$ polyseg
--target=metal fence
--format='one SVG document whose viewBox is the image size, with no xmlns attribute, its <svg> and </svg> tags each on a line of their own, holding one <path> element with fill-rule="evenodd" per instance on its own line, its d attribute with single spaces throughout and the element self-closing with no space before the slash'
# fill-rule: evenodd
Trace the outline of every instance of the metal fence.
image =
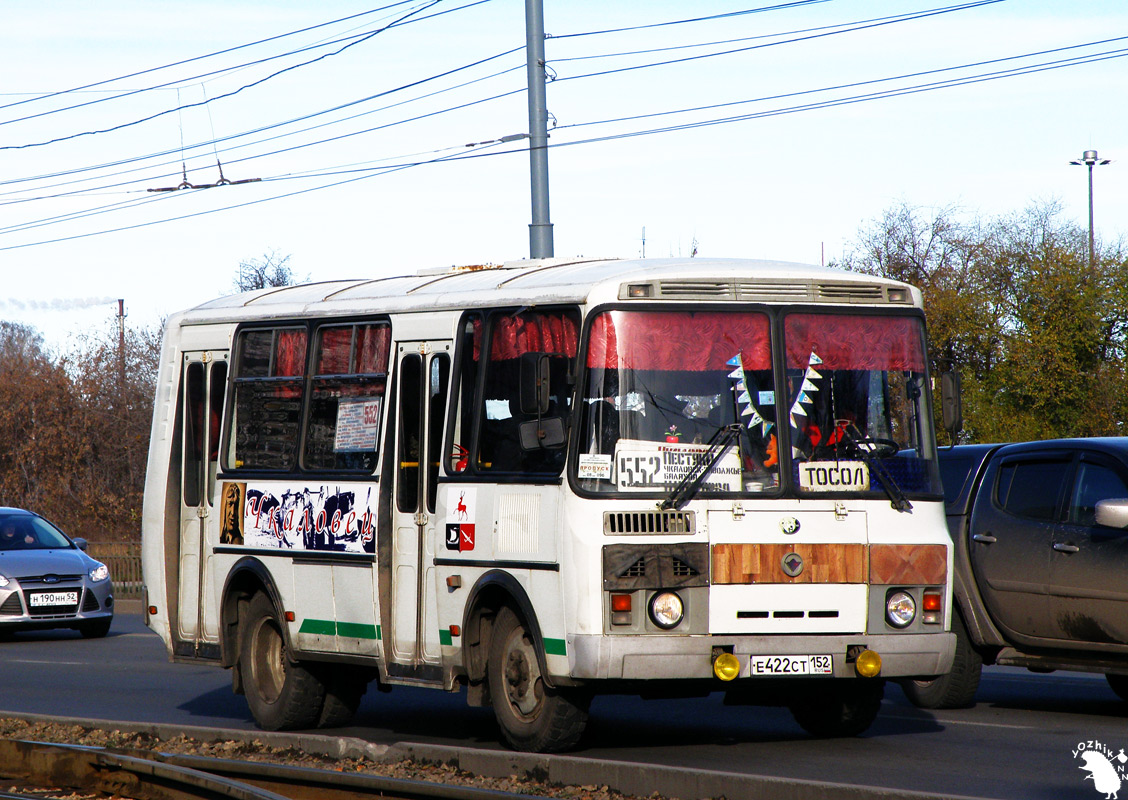
<svg viewBox="0 0 1128 800">
<path fill-rule="evenodd" d="M 107 543 L 89 542 L 87 551 L 90 556 L 106 564 L 114 584 L 114 596 L 119 599 L 140 599 L 142 583 L 141 548 L 140 543 Z"/>
</svg>

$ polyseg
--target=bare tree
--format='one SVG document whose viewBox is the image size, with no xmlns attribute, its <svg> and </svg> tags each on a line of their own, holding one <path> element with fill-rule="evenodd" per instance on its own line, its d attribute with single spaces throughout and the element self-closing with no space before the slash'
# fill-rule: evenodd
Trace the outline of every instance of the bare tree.
<svg viewBox="0 0 1128 800">
<path fill-rule="evenodd" d="M 233 284 L 237 291 L 244 292 L 266 288 L 292 285 L 298 282 L 289 263 L 290 255 L 279 256 L 276 250 L 271 249 L 260 258 L 243 260 L 239 264 Z"/>
</svg>

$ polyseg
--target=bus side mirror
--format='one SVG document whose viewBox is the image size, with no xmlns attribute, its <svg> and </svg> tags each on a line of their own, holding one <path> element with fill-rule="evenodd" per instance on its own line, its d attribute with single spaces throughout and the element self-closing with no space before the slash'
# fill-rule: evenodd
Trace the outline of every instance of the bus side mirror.
<svg viewBox="0 0 1128 800">
<path fill-rule="evenodd" d="M 549 354 L 541 352 L 521 353 L 519 369 L 519 397 L 520 411 L 524 414 L 534 414 L 538 416 L 545 414 L 549 410 L 551 374 Z"/>
<path fill-rule="evenodd" d="M 949 434 L 951 442 L 955 444 L 958 434 L 962 428 L 963 423 L 962 412 L 961 383 L 959 373 L 953 370 L 942 374 L 941 379 L 941 399 L 943 426 Z"/>
</svg>

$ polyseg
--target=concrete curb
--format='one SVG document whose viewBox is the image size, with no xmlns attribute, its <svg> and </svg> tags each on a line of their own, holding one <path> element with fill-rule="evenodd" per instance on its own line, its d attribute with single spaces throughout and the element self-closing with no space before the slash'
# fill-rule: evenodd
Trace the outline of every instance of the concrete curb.
<svg viewBox="0 0 1128 800">
<path fill-rule="evenodd" d="M 280 749 L 294 749 L 331 758 L 364 758 L 381 763 L 393 763 L 409 759 L 417 762 L 448 765 L 481 777 L 503 778 L 515 776 L 537 782 L 573 786 L 605 786 L 625 794 L 646 797 L 656 793 L 681 800 L 711 800 L 715 798 L 740 798 L 746 800 L 851 800 L 985 800 L 980 798 L 828 782 L 796 780 L 782 778 L 561 755 L 530 754 L 408 742 L 391 745 L 377 744 L 357 738 L 305 733 L 278 733 L 152 723 L 123 722 L 19 713 L 3 713 L 4 717 L 35 723 L 76 725 L 97 730 L 148 734 L 161 739 L 187 737 L 204 742 L 231 741 L 260 744 Z"/>
</svg>

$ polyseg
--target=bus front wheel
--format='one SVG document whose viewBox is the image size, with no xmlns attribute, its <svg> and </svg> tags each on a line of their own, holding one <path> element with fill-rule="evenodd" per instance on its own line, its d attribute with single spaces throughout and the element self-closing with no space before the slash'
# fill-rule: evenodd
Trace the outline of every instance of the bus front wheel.
<svg viewBox="0 0 1128 800">
<path fill-rule="evenodd" d="M 239 664 L 245 694 L 253 716 L 261 728 L 272 731 L 311 728 L 318 723 L 324 702 L 325 689 L 320 680 L 301 664 L 289 660 L 282 626 L 272 602 L 264 593 L 255 594 L 248 605 L 246 619 L 241 628 Z"/>
<path fill-rule="evenodd" d="M 512 609 L 506 606 L 499 611 L 493 624 L 487 670 L 487 676 L 493 708 L 504 738 L 516 750 L 536 752 L 557 752 L 571 748 L 579 741 L 587 722 L 590 697 L 576 690 L 555 689 L 547 685 L 541 672 L 536 650 L 537 645 L 524 623 Z"/>
<path fill-rule="evenodd" d="M 884 692 L 884 681 L 879 679 L 843 679 L 821 687 L 803 686 L 803 699 L 789 705 L 794 718 L 804 730 L 816 737 L 827 738 L 856 736 L 867 730 L 876 718 Z"/>
</svg>

